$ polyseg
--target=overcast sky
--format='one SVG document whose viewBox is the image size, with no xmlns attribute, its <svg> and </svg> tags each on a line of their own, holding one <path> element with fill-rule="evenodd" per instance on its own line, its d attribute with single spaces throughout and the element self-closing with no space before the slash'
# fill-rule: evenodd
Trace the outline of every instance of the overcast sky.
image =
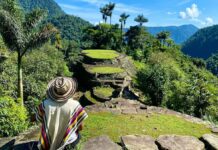
<svg viewBox="0 0 218 150">
<path fill-rule="evenodd" d="M 149 19 L 149 23 L 147 23 L 147 26 L 164 26 L 175 25 L 192 24 L 200 28 L 213 25 L 217 23 L 218 19 L 218 0 L 55 0 L 61 7 L 66 13 L 75 15 L 80 17 L 94 24 L 96 24 L 102 21 L 102 16 L 100 12 L 99 13 L 99 8 L 110 2 L 116 3 L 116 7 L 114 11 L 112 23 L 118 23 L 119 15 L 124 12 L 130 14 L 130 18 L 127 21 L 127 26 L 137 25 L 135 24 L 134 19 L 138 14 L 142 14 Z"/>
</svg>

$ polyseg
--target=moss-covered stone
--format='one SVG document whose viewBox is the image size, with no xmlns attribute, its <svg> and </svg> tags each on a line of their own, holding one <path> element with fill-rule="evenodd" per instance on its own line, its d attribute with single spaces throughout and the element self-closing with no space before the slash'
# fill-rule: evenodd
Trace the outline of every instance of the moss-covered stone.
<svg viewBox="0 0 218 150">
<path fill-rule="evenodd" d="M 111 50 L 102 50 L 98 49 L 100 50 L 86 50 L 82 51 L 82 55 L 83 54 L 88 57 L 94 59 L 104 59 L 102 60 L 107 59 L 105 60 L 109 59 L 113 59 L 119 56 L 119 53 L 115 52 L 117 51 Z"/>
<path fill-rule="evenodd" d="M 109 87 L 95 87 L 93 90 L 93 94 L 97 97 L 103 99 L 105 99 L 106 100 L 111 98 L 113 94 L 114 90 L 113 88 Z"/>
</svg>

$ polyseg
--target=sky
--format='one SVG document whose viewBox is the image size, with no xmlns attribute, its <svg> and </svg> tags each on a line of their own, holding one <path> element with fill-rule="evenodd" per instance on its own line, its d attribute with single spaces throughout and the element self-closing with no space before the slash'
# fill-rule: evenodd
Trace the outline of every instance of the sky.
<svg viewBox="0 0 218 150">
<path fill-rule="evenodd" d="M 55 0 L 67 14 L 71 14 L 82 18 L 92 23 L 93 24 L 97 24 L 102 22 L 102 16 L 100 12 L 99 13 L 99 8 L 110 2 L 117 3 L 113 14 L 112 23 L 119 23 L 119 18 L 120 14 L 124 12 L 130 15 L 127 21 L 127 27 L 136 25 L 137 24 L 134 20 L 135 17 L 140 14 L 143 14 L 149 21 L 145 26 L 177 26 L 187 24 L 192 24 L 200 28 L 210 26 L 216 24 L 218 21 L 218 10 L 217 8 L 218 4 L 218 0 Z"/>
</svg>

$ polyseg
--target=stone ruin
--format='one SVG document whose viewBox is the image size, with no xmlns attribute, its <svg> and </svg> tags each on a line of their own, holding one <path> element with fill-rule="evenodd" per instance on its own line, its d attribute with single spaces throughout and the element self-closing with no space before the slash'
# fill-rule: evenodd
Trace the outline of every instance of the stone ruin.
<svg viewBox="0 0 218 150">
<path fill-rule="evenodd" d="M 89 86 L 90 86 L 87 90 L 84 95 L 84 98 L 91 104 L 95 104 L 99 102 L 104 102 L 109 100 L 112 98 L 121 97 L 123 96 L 131 93 L 134 98 L 137 97 L 133 94 L 132 89 L 132 80 L 136 73 L 136 70 L 134 65 L 130 58 L 125 55 L 112 50 L 85 50 L 81 52 L 84 57 L 84 59 L 81 65 L 84 71 L 83 72 L 82 77 L 86 76 L 84 79 Z"/>
</svg>

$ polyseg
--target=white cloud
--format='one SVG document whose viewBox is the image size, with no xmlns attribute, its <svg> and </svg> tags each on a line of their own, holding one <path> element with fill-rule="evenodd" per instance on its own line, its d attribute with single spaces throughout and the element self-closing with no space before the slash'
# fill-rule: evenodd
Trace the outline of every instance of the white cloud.
<svg viewBox="0 0 218 150">
<path fill-rule="evenodd" d="M 179 12 L 179 17 L 183 19 L 186 19 L 187 16 L 185 12 Z"/>
<path fill-rule="evenodd" d="M 215 22 L 214 21 L 212 18 L 208 17 L 206 19 L 206 23 L 207 25 L 211 25 Z"/>
<path fill-rule="evenodd" d="M 185 9 L 187 10 L 179 12 L 179 17 L 183 19 L 190 18 L 190 19 L 194 19 L 198 18 L 200 14 L 200 10 L 199 10 L 197 5 L 196 4 L 192 4 L 192 6 Z"/>
<path fill-rule="evenodd" d="M 186 8 L 186 12 L 187 16 L 193 19 L 194 18 L 198 18 L 200 14 L 200 12 L 197 5 L 195 4 L 191 4 L 193 5 L 189 8 Z"/>
</svg>

